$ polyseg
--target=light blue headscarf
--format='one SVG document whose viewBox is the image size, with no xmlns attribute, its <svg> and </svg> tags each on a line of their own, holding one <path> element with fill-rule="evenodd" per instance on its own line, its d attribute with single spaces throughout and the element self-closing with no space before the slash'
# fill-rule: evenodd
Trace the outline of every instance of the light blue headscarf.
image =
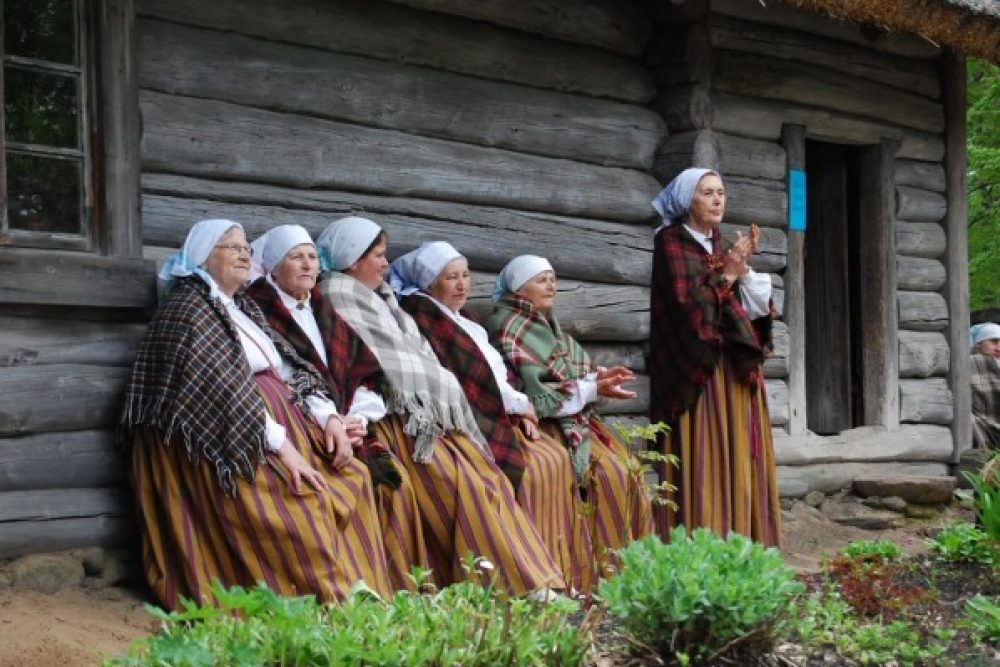
<svg viewBox="0 0 1000 667">
<path fill-rule="evenodd" d="M 380 226 L 367 218 L 352 216 L 333 221 L 325 228 L 316 241 L 321 271 L 342 271 L 352 265 L 360 258 L 383 230 Z"/>
<path fill-rule="evenodd" d="M 451 261 L 463 257 L 450 243 L 438 241 L 424 243 L 416 249 L 396 259 L 391 265 L 387 281 L 395 293 L 401 297 L 410 295 L 418 291 L 425 291 Z"/>
<path fill-rule="evenodd" d="M 547 259 L 533 255 L 521 255 L 511 260 L 501 271 L 495 280 L 494 287 L 491 297 L 493 303 L 497 303 L 506 292 L 515 292 L 530 279 L 544 271 L 555 271 Z"/>
<path fill-rule="evenodd" d="M 688 168 L 683 171 L 668 184 L 654 199 L 651 203 L 653 208 L 661 215 L 662 225 L 667 227 L 680 222 L 688 213 L 696 187 L 701 178 L 710 173 L 722 178 L 718 172 L 712 169 L 704 168 Z"/>
<path fill-rule="evenodd" d="M 970 329 L 970 347 L 974 347 L 979 343 L 987 340 L 1000 338 L 1000 324 L 990 322 L 973 325 Z"/>
<path fill-rule="evenodd" d="M 210 286 L 210 297 L 215 298 L 218 294 L 218 288 L 215 282 L 202 266 L 221 237 L 234 228 L 244 229 L 240 223 L 224 219 L 210 219 L 196 222 L 190 230 L 181 249 L 166 260 L 158 276 L 158 282 L 161 297 L 168 294 L 176 278 L 197 275 Z"/>
</svg>

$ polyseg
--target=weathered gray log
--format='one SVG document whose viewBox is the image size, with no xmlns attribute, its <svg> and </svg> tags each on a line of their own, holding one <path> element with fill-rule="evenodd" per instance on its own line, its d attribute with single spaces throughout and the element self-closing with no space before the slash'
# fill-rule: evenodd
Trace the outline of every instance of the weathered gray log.
<svg viewBox="0 0 1000 667">
<path fill-rule="evenodd" d="M 714 52 L 715 66 L 712 76 L 713 88 L 733 94 L 752 96 L 833 110 L 848 114 L 863 116 L 925 132 L 938 133 L 944 129 L 943 109 L 940 103 L 867 80 L 799 62 L 720 49 Z"/>
<path fill-rule="evenodd" d="M 601 414 L 639 414 L 644 415 L 648 413 L 649 409 L 650 390 L 649 377 L 644 375 L 637 375 L 635 379 L 622 387 L 637 393 L 636 398 L 620 400 L 607 399 L 596 403 L 597 411 Z"/>
<path fill-rule="evenodd" d="M 895 180 L 897 185 L 908 186 L 941 193 L 946 192 L 945 174 L 943 166 L 937 162 L 928 162 L 912 160 L 896 160 L 895 167 Z"/>
<path fill-rule="evenodd" d="M 920 331 L 941 331 L 947 326 L 949 312 L 948 305 L 940 294 L 928 292 L 898 292 L 899 318 L 899 328 Z"/>
<path fill-rule="evenodd" d="M 925 223 L 901 221 L 897 221 L 896 226 L 897 252 L 901 255 L 930 258 L 940 258 L 944 255 L 947 245 L 947 238 L 943 227 L 936 223 Z"/>
<path fill-rule="evenodd" d="M 745 225 L 756 224 L 763 227 L 785 227 L 787 223 L 787 196 L 784 181 L 771 181 L 759 179 L 748 179 L 740 177 L 725 178 L 726 200 L 726 221 L 731 224 Z"/>
<path fill-rule="evenodd" d="M 897 157 L 937 162 L 944 156 L 944 143 L 939 135 L 910 130 L 830 110 L 767 100 L 750 96 L 728 94 L 720 91 L 714 91 L 711 98 L 712 116 L 712 127 L 717 130 L 743 136 L 774 140 L 780 137 L 782 125 L 786 123 L 806 126 L 810 137 L 835 143 L 858 144 L 874 144 L 885 138 L 899 139 L 901 144 Z"/>
<path fill-rule="evenodd" d="M 951 435 L 946 426 L 922 425 L 901 425 L 898 430 L 887 430 L 881 427 L 867 426 L 848 430 L 836 435 L 820 436 L 810 432 L 800 436 L 776 435 L 774 439 L 775 460 L 778 465 L 799 465 L 829 463 L 891 461 L 947 461 L 952 450 Z"/>
<path fill-rule="evenodd" d="M 132 546 L 135 540 L 136 526 L 136 518 L 129 516 L 99 516 L 93 517 L 39 521 L 17 521 L 0 525 L 0 558 L 12 558 L 26 554 L 94 546 L 113 548 Z"/>
<path fill-rule="evenodd" d="M 843 41 L 759 23 L 729 18 L 717 14 L 712 17 L 710 33 L 712 47 L 751 53 L 766 54 L 773 57 L 818 65 L 854 76 L 878 82 L 934 99 L 940 98 L 941 88 L 938 71 L 931 62 L 893 56 L 847 45 Z"/>
<path fill-rule="evenodd" d="M 180 196 L 143 195 L 144 236 L 147 243 L 179 248 L 193 220 L 216 217 L 242 221 L 251 239 L 278 224 L 302 224 L 315 236 L 330 222 L 346 215 L 369 215 L 388 231 L 390 239 L 390 256 L 395 257 L 425 241 L 447 239 L 468 257 L 474 269 L 497 271 L 516 255 L 546 253 L 561 275 L 571 278 L 630 284 L 649 284 L 653 236 L 649 228 L 505 209 L 387 197 L 377 197 L 325 191 L 307 191 L 229 183 L 220 185 L 171 177 L 147 176 L 143 183 L 156 183 L 159 190 L 176 192 Z"/>
<path fill-rule="evenodd" d="M 19 438 L 0 438 L 0 492 L 25 490 L 23 489 L 104 487 L 121 485 L 125 480 L 126 466 L 124 452 L 115 440 L 113 430 L 99 431 L 78 431 L 62 433 L 49 433 Z"/>
<path fill-rule="evenodd" d="M 896 214 L 898 219 L 916 222 L 938 222 L 943 219 L 947 211 L 947 204 L 944 196 L 936 192 L 900 185 L 897 189 L 897 209 Z"/>
<path fill-rule="evenodd" d="M 337 188 L 403 196 L 414 196 L 625 221 L 644 221 L 650 218 L 650 201 L 661 187 L 651 176 L 639 171 L 591 165 L 535 156 L 311 118 L 247 108 L 228 103 L 145 92 L 141 95 L 144 118 L 143 169 L 229 180 L 249 181 L 304 188 Z"/>
<path fill-rule="evenodd" d="M 15 251 L 0 248 L 0 303 L 66 306 L 89 306 L 115 308 L 147 308 L 155 303 L 155 283 L 152 266 L 142 259 L 103 257 L 84 253 L 35 250 L 19 248 Z"/>
<path fill-rule="evenodd" d="M 950 474 L 947 463 L 927 462 L 862 462 L 860 463 L 824 463 L 808 465 L 778 465 L 777 470 L 779 494 L 784 497 L 801 497 L 812 491 L 832 493 L 850 484 L 856 478 L 868 475 L 891 476 L 907 476 L 911 475 L 932 476 L 944 476 Z"/>
<path fill-rule="evenodd" d="M 420 9 L 462 16 L 561 40 L 590 45 L 632 56 L 641 55 L 651 30 L 649 19 L 633 3 L 622 3 L 615 0 L 533 0 L 529 2 L 522 0 L 482 0 L 472 3 L 461 0 L 389 0 Z"/>
<path fill-rule="evenodd" d="M 712 99 L 713 95 L 707 83 L 695 83 L 672 86 L 662 89 L 653 102 L 652 107 L 665 121 L 671 133 L 680 133 L 700 129 L 705 129 L 712 126 L 713 103 Z"/>
<path fill-rule="evenodd" d="M 796 340 L 797 345 L 790 345 L 787 354 L 788 362 L 789 418 L 787 429 L 791 435 L 804 435 L 807 431 L 806 336 L 804 240 L 805 232 L 789 230 L 787 241 L 788 247 L 786 277 L 783 286 L 787 291 L 790 306 L 783 317 L 788 329 L 788 338 Z M 806 155 L 806 128 L 802 125 L 789 123 L 780 127 L 780 142 L 786 153 L 786 173 L 805 169 Z"/>
<path fill-rule="evenodd" d="M 925 379 L 903 379 L 899 380 L 900 396 L 900 420 L 904 422 L 933 423 L 946 425 L 951 423 L 953 416 L 953 406 L 952 393 L 945 378 L 927 378 Z"/>
<path fill-rule="evenodd" d="M 787 379 L 789 368 L 788 364 L 789 342 L 788 326 L 783 322 L 777 319 L 773 324 L 773 336 L 774 349 L 772 354 L 765 361 L 763 365 L 763 371 L 765 378 L 780 379 Z"/>
<path fill-rule="evenodd" d="M 787 381 L 779 379 L 768 379 L 765 381 L 770 420 L 772 426 L 785 426 L 789 420 L 789 398 Z"/>
<path fill-rule="evenodd" d="M 124 366 L 132 365 L 137 344 L 145 329 L 145 325 L 117 322 L 93 322 L 0 316 L 0 331 L 4 331 L 0 344 L 0 367 L 67 363 Z"/>
<path fill-rule="evenodd" d="M 667 183 L 687 167 L 702 167 L 720 170 L 721 157 L 718 139 L 719 134 L 708 129 L 702 129 L 671 134 L 661 145 L 656 154 L 653 167 L 654 174 L 662 183 Z"/>
<path fill-rule="evenodd" d="M 642 103 L 650 100 L 654 91 L 652 80 L 637 61 L 594 48 L 556 41 L 471 20 L 430 13 L 386 3 L 373 3 L 366 0 L 344 0 L 334 3 L 314 0 L 298 3 L 294 12 L 281 0 L 256 0 L 250 12 L 239 0 L 222 0 L 206 3 L 195 0 L 179 0 L 167 3 L 154 0 L 139 0 L 138 14 L 281 42 L 423 66 L 543 88 Z"/>
<path fill-rule="evenodd" d="M 228 101 L 244 105 L 337 120 L 534 154 L 568 158 L 600 164 L 649 169 L 657 145 L 666 132 L 665 124 L 654 112 L 638 106 L 542 90 L 354 56 L 341 55 L 145 19 L 141 23 L 142 87 L 167 93 Z"/>
<path fill-rule="evenodd" d="M 785 176 L 785 154 L 780 145 L 771 141 L 757 140 L 705 129 L 671 135 L 658 150 L 653 168 L 656 177 L 666 183 L 685 168 L 693 166 L 707 167 L 719 170 L 726 179 L 732 176 L 741 176 L 753 179 L 780 180 Z"/>
<path fill-rule="evenodd" d="M 712 0 L 712 11 L 728 16 L 811 33 L 906 57 L 928 59 L 933 58 L 940 54 L 940 48 L 915 36 L 896 32 L 885 32 L 875 33 L 863 24 L 832 19 L 820 12 L 798 9 L 782 2 L 750 3 L 741 0 Z"/>
<path fill-rule="evenodd" d="M 950 348 L 944 334 L 936 332 L 899 331 L 899 369 L 900 377 L 907 378 L 924 378 L 934 376 L 946 375 L 949 367 Z"/>
<path fill-rule="evenodd" d="M 616 365 L 622 365 L 636 372 L 646 372 L 646 358 L 644 349 L 642 345 L 595 343 L 589 343 L 584 345 L 593 364 L 608 367 Z"/>
<path fill-rule="evenodd" d="M 902 256 L 897 256 L 897 276 L 899 289 L 919 291 L 937 291 L 945 284 L 947 276 L 945 266 L 940 260 L 925 258 Z"/>
<path fill-rule="evenodd" d="M 698 22 L 687 26 L 662 26 L 655 30 L 644 58 L 655 83 L 660 87 L 666 87 L 708 81 L 711 69 L 711 52 L 712 48 L 707 28 Z"/>
<path fill-rule="evenodd" d="M 0 436 L 13 436 L 54 431 L 70 431 L 103 428 L 113 425 L 120 414 L 122 393 L 129 370 L 124 368 L 67 364 L 56 364 L 45 366 L 26 366 L 0 369 Z"/>
<path fill-rule="evenodd" d="M 102 516 L 129 516 L 131 504 L 129 491 L 123 487 L 103 487 L 103 488 L 23 490 L 15 492 L 0 493 L 0 524 L 13 521 L 47 521 L 62 519 Z"/>
</svg>

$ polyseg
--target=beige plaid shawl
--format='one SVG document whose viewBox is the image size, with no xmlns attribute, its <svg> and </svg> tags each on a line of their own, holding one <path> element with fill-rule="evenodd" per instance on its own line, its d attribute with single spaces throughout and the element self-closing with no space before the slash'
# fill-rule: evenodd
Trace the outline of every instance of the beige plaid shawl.
<svg viewBox="0 0 1000 667">
<path fill-rule="evenodd" d="M 973 438 L 976 446 L 994 449 L 1000 448 L 1000 363 L 992 357 L 974 352 L 971 356 L 972 411 L 973 415 Z"/>
<path fill-rule="evenodd" d="M 375 355 L 389 384 L 386 399 L 388 410 L 406 417 L 405 432 L 415 438 L 414 460 L 423 463 L 429 461 L 435 440 L 447 431 L 458 430 L 468 435 L 488 457 L 492 457 L 458 380 L 450 371 L 443 367 L 411 316 L 401 309 L 391 289 L 384 283 L 374 292 L 352 277 L 332 270 L 322 278 L 319 287 L 321 297 L 349 324 Z M 387 315 L 397 326 L 386 321 Z"/>
</svg>

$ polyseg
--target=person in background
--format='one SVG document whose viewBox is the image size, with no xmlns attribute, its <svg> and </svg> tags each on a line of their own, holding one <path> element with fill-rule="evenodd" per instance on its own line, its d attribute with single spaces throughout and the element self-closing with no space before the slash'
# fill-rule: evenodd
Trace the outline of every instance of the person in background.
<svg viewBox="0 0 1000 667">
<path fill-rule="evenodd" d="M 970 330 L 970 340 L 972 351 L 970 362 L 972 393 L 973 447 L 994 450 L 1000 449 L 1000 325 L 992 322 L 973 325 Z"/>
</svg>

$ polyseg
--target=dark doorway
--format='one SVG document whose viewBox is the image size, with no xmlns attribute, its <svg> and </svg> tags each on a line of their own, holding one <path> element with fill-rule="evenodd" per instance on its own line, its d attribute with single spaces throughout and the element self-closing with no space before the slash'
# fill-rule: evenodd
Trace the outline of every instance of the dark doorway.
<svg viewBox="0 0 1000 667">
<path fill-rule="evenodd" d="M 821 434 L 833 434 L 865 424 L 864 363 L 865 330 L 862 305 L 863 253 L 861 246 L 861 208 L 859 182 L 862 148 L 814 141 L 806 141 L 807 200 L 807 227 L 805 236 L 806 388 L 808 430 Z"/>
</svg>

